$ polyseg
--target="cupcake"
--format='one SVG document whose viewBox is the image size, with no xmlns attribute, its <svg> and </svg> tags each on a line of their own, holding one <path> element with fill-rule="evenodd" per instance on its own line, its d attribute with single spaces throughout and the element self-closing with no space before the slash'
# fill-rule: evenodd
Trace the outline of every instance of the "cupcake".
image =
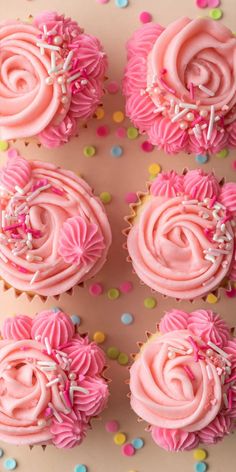
<svg viewBox="0 0 236 472">
<path fill-rule="evenodd" d="M 148 193 L 139 195 L 139 202 L 132 206 L 132 214 L 128 217 L 129 227 L 126 231 L 128 252 L 135 271 L 141 280 L 152 289 L 164 295 L 180 299 L 192 300 L 198 297 L 203 297 L 224 284 L 226 276 L 230 281 L 236 281 L 235 225 L 236 221 L 236 184 L 219 182 L 213 173 L 205 173 L 199 168 L 180 175 L 173 171 L 160 173 L 154 181 L 148 185 Z"/>
<path fill-rule="evenodd" d="M 197 447 L 199 443 L 206 445 L 215 444 L 234 430 L 236 424 L 236 338 L 232 337 L 230 329 L 221 317 L 209 310 L 199 310 L 189 313 L 173 309 L 162 318 L 158 330 L 142 346 L 140 352 L 136 357 L 130 371 L 131 407 L 140 418 L 149 423 L 148 429 L 155 443 L 168 451 L 186 451 Z"/>
<path fill-rule="evenodd" d="M 75 329 L 70 317 L 58 309 L 42 311 L 33 319 L 25 315 L 19 315 L 5 320 L 1 329 L 2 338 L 0 345 L 0 440 L 11 444 L 32 446 L 53 444 L 58 448 L 71 448 L 80 444 L 84 439 L 91 425 L 91 419 L 101 414 L 107 403 L 108 395 L 108 386 L 103 374 L 105 363 L 105 354 L 94 342 L 90 342 L 87 335 L 82 336 L 75 333 Z"/>
<path fill-rule="evenodd" d="M 41 13 L 34 18 L 32 24 L 20 21 L 7 21 L 0 23 L 1 72 L 0 83 L 0 139 L 5 140 L 25 139 L 34 136 L 45 147 L 52 148 L 65 144 L 77 131 L 78 123 L 85 122 L 93 115 L 103 95 L 103 87 L 107 64 L 106 56 L 99 40 L 95 37 L 88 34 L 73 20 L 57 13 L 48 11 Z"/>
<path fill-rule="evenodd" d="M 185 17 L 175 21 L 165 28 L 158 24 L 150 23 L 142 26 L 127 43 L 128 60 L 124 76 L 123 91 L 126 98 L 126 113 L 137 127 L 141 133 L 147 133 L 149 141 L 169 154 L 177 154 L 183 152 L 202 154 L 214 154 L 227 147 L 236 148 L 236 72 L 233 65 L 236 52 L 236 39 L 234 34 L 222 24 L 209 18 L 198 18 L 194 20 Z"/>
<path fill-rule="evenodd" d="M 0 245 L 0 275 L 7 287 L 13 286 L 18 292 L 26 292 L 43 296 L 52 296 L 59 295 L 82 283 L 95 275 L 105 263 L 111 240 L 111 232 L 108 220 L 103 206 L 100 200 L 94 196 L 91 189 L 87 183 L 72 172 L 57 167 L 53 164 L 39 161 L 28 161 L 19 155 L 16 150 L 9 150 L 6 166 L 1 169 L 0 176 L 1 193 L 0 218 L 1 222 Z"/>
</svg>

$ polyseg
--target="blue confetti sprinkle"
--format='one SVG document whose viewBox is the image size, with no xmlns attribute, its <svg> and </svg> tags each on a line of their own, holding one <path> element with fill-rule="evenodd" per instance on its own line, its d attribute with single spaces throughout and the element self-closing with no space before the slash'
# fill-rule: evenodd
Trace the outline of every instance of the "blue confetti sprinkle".
<svg viewBox="0 0 236 472">
<path fill-rule="evenodd" d="M 81 318 L 77 315 L 73 314 L 72 316 L 71 314 L 71 319 L 73 324 L 76 325 L 80 325 L 81 321 Z"/>
<path fill-rule="evenodd" d="M 13 458 L 9 458 L 4 461 L 4 467 L 6 470 L 10 470 L 10 471 L 15 469 L 17 467 L 17 463 L 15 459 Z"/>
<path fill-rule="evenodd" d="M 88 470 L 86 465 L 82 464 L 79 464 L 75 466 L 74 471 L 75 472 L 87 472 Z"/>
<path fill-rule="evenodd" d="M 203 155 L 199 154 L 195 156 L 196 163 L 197 161 L 198 163 L 203 164 L 207 162 L 208 161 L 208 157 L 207 155 Z"/>
<path fill-rule="evenodd" d="M 124 8 L 128 6 L 129 2 L 129 0 L 115 0 L 115 5 L 119 8 Z"/>
<path fill-rule="evenodd" d="M 123 313 L 121 316 L 121 322 L 126 325 L 132 324 L 133 320 L 133 315 L 129 313 Z"/>
<path fill-rule="evenodd" d="M 114 157 L 121 157 L 123 153 L 123 148 L 121 146 L 117 145 L 116 145 L 112 147 L 111 150 L 111 155 Z"/>
<path fill-rule="evenodd" d="M 53 307 L 52 310 L 52 312 L 56 313 L 61 311 L 62 310 L 58 307 Z"/>
<path fill-rule="evenodd" d="M 132 443 L 132 444 L 135 449 L 139 449 L 143 448 L 144 444 L 144 440 L 141 438 L 137 438 L 139 437 L 135 438 L 134 438 L 131 443 Z"/>
<path fill-rule="evenodd" d="M 197 462 L 196 464 L 195 462 L 194 468 L 195 472 L 206 472 L 206 471 L 208 467 L 206 463 L 204 462 Z"/>
</svg>

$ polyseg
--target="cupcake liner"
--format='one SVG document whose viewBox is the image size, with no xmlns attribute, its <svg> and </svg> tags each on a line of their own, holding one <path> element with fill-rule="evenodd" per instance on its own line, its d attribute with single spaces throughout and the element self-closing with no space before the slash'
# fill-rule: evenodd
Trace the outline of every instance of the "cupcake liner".
<svg viewBox="0 0 236 472">
<path fill-rule="evenodd" d="M 124 220 L 127 225 L 122 231 L 122 235 L 125 237 L 125 241 L 122 246 L 126 253 L 128 252 L 127 243 L 127 238 L 130 231 L 133 226 L 133 220 L 138 214 L 138 212 L 146 202 L 145 201 L 149 197 L 153 198 L 150 193 L 152 182 L 146 180 L 145 184 L 146 190 L 136 192 L 137 197 L 137 201 L 128 205 L 130 209 L 130 213 L 124 216 Z M 193 299 L 186 299 L 171 297 L 178 303 L 184 301 L 188 301 L 193 304 L 196 301 L 202 300 L 205 301 L 210 293 L 216 296 L 219 301 L 224 295 L 226 291 L 230 291 L 234 286 L 235 281 L 228 279 L 223 279 L 218 287 L 214 289 L 209 291 L 206 295 L 197 297 Z M 150 287 L 144 282 L 140 279 L 133 267 L 131 258 L 128 253 L 126 261 L 132 265 L 132 273 L 138 277 L 140 285 L 144 285 L 149 288 L 150 292 L 158 295 L 164 299 L 170 298 L 169 296 L 157 291 Z M 187 167 L 184 167 L 181 174 L 184 175 L 191 170 Z M 222 186 L 226 181 L 225 177 L 223 177 L 217 182 Z M 212 171 L 214 175 L 214 168 Z"/>
</svg>

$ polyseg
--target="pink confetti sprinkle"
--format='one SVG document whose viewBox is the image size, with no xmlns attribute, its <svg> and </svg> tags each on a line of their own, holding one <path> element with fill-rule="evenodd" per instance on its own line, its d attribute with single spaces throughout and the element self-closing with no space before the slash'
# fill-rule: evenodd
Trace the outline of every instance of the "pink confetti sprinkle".
<svg viewBox="0 0 236 472">
<path fill-rule="evenodd" d="M 130 293 L 133 289 L 133 283 L 129 281 L 126 281 L 122 283 L 121 284 L 119 287 L 120 291 L 125 294 Z"/>
<path fill-rule="evenodd" d="M 101 4 L 105 4 L 109 2 L 109 0 L 96 0 L 97 2 L 97 3 Z"/>
<path fill-rule="evenodd" d="M 145 152 L 152 152 L 154 148 L 154 145 L 152 144 L 148 141 L 144 141 L 141 145 L 141 149 Z"/>
<path fill-rule="evenodd" d="M 236 169 L 236 161 L 235 159 L 232 163 L 232 166 L 235 171 Z"/>
<path fill-rule="evenodd" d="M 127 133 L 127 131 L 125 127 L 120 127 L 116 129 L 116 136 L 120 138 L 122 138 L 126 137 Z"/>
<path fill-rule="evenodd" d="M 196 6 L 200 8 L 206 8 L 208 5 L 208 0 L 196 0 Z"/>
<path fill-rule="evenodd" d="M 52 409 L 48 407 L 49 408 L 46 408 L 44 415 L 46 417 L 50 417 L 52 414 Z"/>
<path fill-rule="evenodd" d="M 136 203 L 138 200 L 137 194 L 134 192 L 128 192 L 125 196 L 125 202 L 128 204 Z"/>
<path fill-rule="evenodd" d="M 110 433 L 117 433 L 115 432 L 119 431 L 120 427 L 119 422 L 116 420 L 111 420 L 106 422 L 105 427 L 106 431 Z"/>
<path fill-rule="evenodd" d="M 234 298 L 236 295 L 236 288 L 232 288 L 231 290 L 226 290 L 226 294 L 228 298 Z"/>
<path fill-rule="evenodd" d="M 109 127 L 104 125 L 103 126 L 99 126 L 96 130 L 97 136 L 100 137 L 104 137 L 108 136 L 109 132 Z"/>
<path fill-rule="evenodd" d="M 13 148 L 14 149 L 10 149 L 7 154 L 9 158 L 13 157 L 17 157 L 19 155 L 17 150 Z"/>
<path fill-rule="evenodd" d="M 122 454 L 125 456 L 131 457 L 132 456 L 135 454 L 135 449 L 132 444 L 128 443 L 122 446 Z"/>
<path fill-rule="evenodd" d="M 116 81 L 110 81 L 107 85 L 107 90 L 110 94 L 114 94 L 118 93 L 118 92 L 120 88 L 119 83 Z"/>
<path fill-rule="evenodd" d="M 51 189 L 52 192 L 58 195 L 64 195 L 64 191 L 56 187 L 52 186 Z"/>
<path fill-rule="evenodd" d="M 140 22 L 144 24 L 147 23 L 148 23 L 152 21 L 152 16 L 149 12 L 145 11 L 142 11 L 139 16 L 139 18 Z"/>
<path fill-rule="evenodd" d="M 94 296 L 98 296 L 102 294 L 103 292 L 103 288 L 102 284 L 98 283 L 93 283 L 95 284 L 90 285 L 89 290 L 90 295 Z"/>
</svg>

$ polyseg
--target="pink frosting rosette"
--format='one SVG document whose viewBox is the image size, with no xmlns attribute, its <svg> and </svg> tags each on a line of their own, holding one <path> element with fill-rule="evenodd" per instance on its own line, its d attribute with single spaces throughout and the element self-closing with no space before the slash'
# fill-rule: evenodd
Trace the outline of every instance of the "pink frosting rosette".
<svg viewBox="0 0 236 472">
<path fill-rule="evenodd" d="M 74 327 L 69 316 L 61 311 L 49 310 L 37 315 L 33 320 L 27 316 L 19 315 L 5 320 L 2 329 L 3 338 L 0 342 L 0 439 L 11 444 L 24 445 L 42 445 L 53 444 L 59 448 L 71 448 L 81 443 L 85 437 L 90 425 L 91 418 L 100 414 L 106 405 L 108 396 L 107 382 L 98 371 L 95 376 L 91 370 L 89 375 L 84 375 L 83 363 L 75 372 L 72 364 L 76 351 L 69 358 L 66 352 L 67 345 L 74 339 L 81 339 L 81 346 L 83 338 L 76 334 Z M 83 358 L 85 365 L 88 353 L 85 347 Z M 43 323 L 48 318 L 48 327 Z"/>
<path fill-rule="evenodd" d="M 163 317 L 159 326 L 161 331 L 149 337 L 147 342 L 143 344 L 130 370 L 131 407 L 141 419 L 147 421 L 154 441 L 161 447 L 169 451 L 189 450 L 195 448 L 199 443 L 212 444 L 220 440 L 233 429 L 235 414 L 234 385 L 236 381 L 231 347 L 234 342 L 230 336 L 230 329 L 219 315 L 209 311 L 201 310 L 189 314 L 175 309 Z M 214 341 L 221 337 L 222 342 L 217 345 Z M 209 319 L 214 327 L 209 326 Z"/>
<path fill-rule="evenodd" d="M 235 147 L 236 90 L 236 71 L 234 65 L 236 50 L 236 40 L 234 34 L 223 25 L 208 18 L 199 18 L 192 20 L 183 16 L 165 28 L 159 25 L 150 24 L 142 26 L 127 43 L 127 52 L 128 60 L 124 76 L 123 91 L 126 98 L 126 111 L 128 115 L 141 132 L 146 132 L 150 141 L 160 149 L 164 149 L 165 153 L 176 154 L 182 151 L 206 154 L 214 154 L 228 146 Z"/>
<path fill-rule="evenodd" d="M 221 286 L 223 279 L 235 280 L 235 228 L 236 220 L 233 211 L 235 198 L 234 193 L 235 184 L 220 184 L 213 173 L 208 174 L 199 169 L 180 175 L 173 171 L 160 173 L 149 187 L 149 198 L 142 200 L 142 195 L 137 206 L 138 213 L 134 204 L 133 213 L 128 219 L 130 225 L 126 232 L 128 234 L 127 243 L 128 252 L 135 271 L 141 280 L 154 290 L 166 295 L 181 299 L 192 299 L 203 296 Z"/>
<path fill-rule="evenodd" d="M 55 12 L 44 12 L 35 17 L 32 24 L 20 21 L 7 21 L 0 24 L 0 45 L 1 51 L 0 66 L 1 70 L 0 89 L 0 139 L 10 139 L 25 138 L 36 136 L 43 145 L 50 148 L 65 144 L 70 138 L 76 134 L 78 121 L 90 119 L 101 100 L 105 73 L 107 66 L 106 56 L 98 39 L 85 33 L 76 22 Z"/>
<path fill-rule="evenodd" d="M 16 154 L 8 158 L 7 165 L 1 169 L 0 180 L 4 195 L 0 207 L 3 225 L 0 241 L 0 274 L 8 286 L 12 286 L 18 290 L 46 296 L 57 295 L 69 290 L 74 286 L 83 282 L 97 273 L 106 261 L 108 249 L 111 242 L 111 233 L 108 220 L 101 202 L 95 197 L 86 182 L 71 172 L 57 167 L 52 164 L 35 161 L 28 162 Z"/>
</svg>

